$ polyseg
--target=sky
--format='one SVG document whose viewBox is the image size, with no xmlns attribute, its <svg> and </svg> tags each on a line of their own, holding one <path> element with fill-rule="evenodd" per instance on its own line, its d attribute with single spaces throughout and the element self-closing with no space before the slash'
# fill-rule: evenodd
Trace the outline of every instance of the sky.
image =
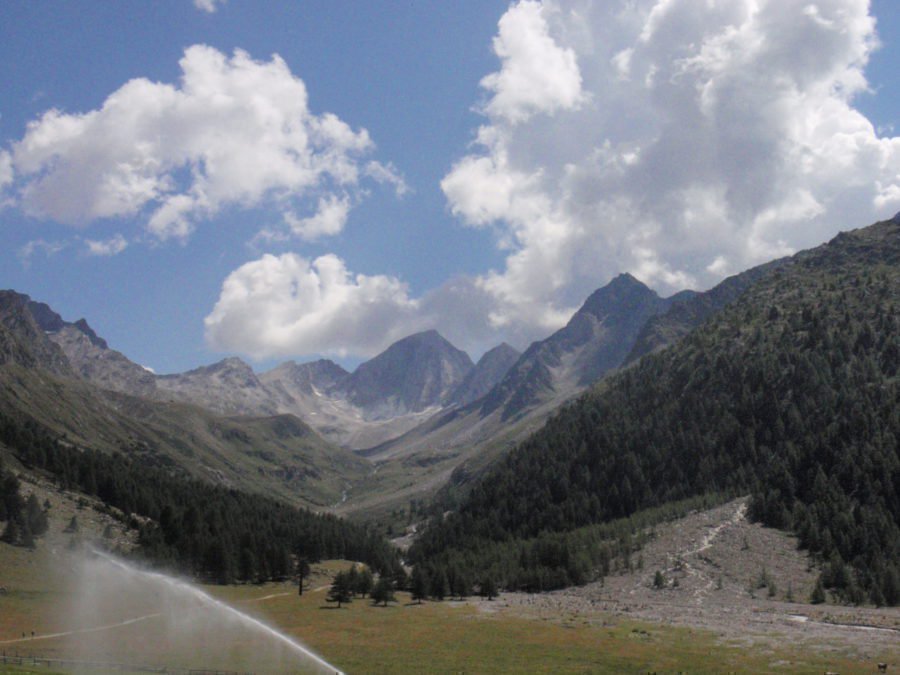
<svg viewBox="0 0 900 675">
<path fill-rule="evenodd" d="M 731 273 L 826 241 L 836 234 L 900 212 L 900 8 L 888 0 L 533 0 L 436 3 L 410 2 L 191 0 L 45 3 L 11 0 L 0 7 L 0 284 L 52 305 L 68 321 L 84 317 L 114 348 L 159 373 L 179 372 L 237 354 L 261 370 L 287 359 L 333 358 L 349 368 L 410 333 L 434 328 L 474 358 L 504 340 L 521 349 L 562 326 L 590 293 L 621 272 L 629 272 L 664 296 L 684 288 L 707 289 Z"/>
</svg>

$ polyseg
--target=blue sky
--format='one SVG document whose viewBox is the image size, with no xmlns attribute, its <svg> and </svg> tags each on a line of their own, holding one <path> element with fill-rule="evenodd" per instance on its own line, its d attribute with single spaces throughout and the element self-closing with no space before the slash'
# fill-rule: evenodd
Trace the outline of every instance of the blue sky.
<svg viewBox="0 0 900 675">
<path fill-rule="evenodd" d="M 704 288 L 750 265 L 809 246 L 900 210 L 900 141 L 896 137 L 900 12 L 888 1 L 722 2 L 551 2 L 224 2 L 204 8 L 174 0 L 166 3 L 0 3 L 0 271 L 0 284 L 47 302 L 70 321 L 83 316 L 115 348 L 162 373 L 185 370 L 236 352 L 263 368 L 279 360 L 327 355 L 350 366 L 410 332 L 434 327 L 474 356 L 504 339 L 521 348 L 562 324 L 589 292 L 628 270 L 665 295 L 685 286 Z"/>
</svg>

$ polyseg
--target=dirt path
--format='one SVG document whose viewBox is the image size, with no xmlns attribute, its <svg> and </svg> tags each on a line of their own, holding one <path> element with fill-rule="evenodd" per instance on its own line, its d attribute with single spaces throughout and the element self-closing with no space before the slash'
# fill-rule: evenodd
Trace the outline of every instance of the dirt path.
<svg viewBox="0 0 900 675">
<path fill-rule="evenodd" d="M 278 593 L 271 594 L 254 599 L 250 602 L 260 602 L 280 597 L 284 597 L 290 595 L 294 595 L 294 592 L 284 592 Z"/>
<path fill-rule="evenodd" d="M 162 613 L 154 613 L 128 619 L 108 625 L 62 632 L 29 636 L 15 639 L 0 641 L 0 645 L 16 644 L 21 643 L 45 640 L 84 634 L 97 633 L 131 625 L 162 616 Z"/>
</svg>

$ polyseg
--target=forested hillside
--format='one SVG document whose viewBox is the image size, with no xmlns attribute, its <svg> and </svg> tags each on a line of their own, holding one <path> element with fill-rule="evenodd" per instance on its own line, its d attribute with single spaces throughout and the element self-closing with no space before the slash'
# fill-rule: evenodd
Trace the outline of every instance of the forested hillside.
<svg viewBox="0 0 900 675">
<path fill-rule="evenodd" d="M 0 414 L 0 443 L 10 448 L 26 468 L 48 473 L 61 488 L 97 497 L 139 532 L 139 549 L 133 554 L 158 566 L 220 583 L 291 578 L 297 559 L 347 558 L 364 561 L 379 571 L 393 573 L 400 562 L 386 540 L 335 516 L 315 514 L 266 497 L 193 480 L 120 453 L 111 455 L 59 441 L 36 423 Z M 0 520 L 8 520 L 3 539 L 12 544 L 33 545 L 34 538 L 46 528 L 46 518 L 33 498 L 22 500 L 15 477 L 0 467 Z"/>
<path fill-rule="evenodd" d="M 411 552 L 415 560 L 460 567 L 475 575 L 479 569 L 506 570 L 505 585 L 516 582 L 523 570 L 540 571 L 558 584 L 581 581 L 564 573 L 572 557 L 595 560 L 581 549 L 598 543 L 558 535 L 556 556 L 524 556 L 526 542 L 606 522 L 697 495 L 752 494 L 751 515 L 768 525 L 796 531 L 802 544 L 823 560 L 822 583 L 839 597 L 855 602 L 900 603 L 900 325 L 900 223 L 889 221 L 839 236 L 830 243 L 799 255 L 749 289 L 739 300 L 671 348 L 645 358 L 562 410 L 539 432 L 512 452 L 481 481 L 458 512 L 430 525 Z M 500 565 L 497 557 L 518 555 Z M 595 564 L 589 576 L 603 572 Z"/>
</svg>

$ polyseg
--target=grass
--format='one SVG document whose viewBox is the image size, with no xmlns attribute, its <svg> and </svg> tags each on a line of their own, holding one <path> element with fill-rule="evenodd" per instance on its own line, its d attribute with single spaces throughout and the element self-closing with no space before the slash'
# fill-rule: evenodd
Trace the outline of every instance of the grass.
<svg viewBox="0 0 900 675">
<path fill-rule="evenodd" d="M 502 598 L 489 603 L 477 600 L 413 603 L 407 593 L 397 593 L 398 602 L 385 607 L 374 607 L 369 600 L 357 599 L 339 609 L 324 600 L 331 575 L 349 563 L 334 561 L 315 567 L 303 597 L 298 597 L 294 584 L 273 584 L 206 588 L 212 594 L 265 621 L 304 644 L 347 673 L 590 673 L 665 672 L 715 673 L 728 672 L 870 672 L 874 664 L 860 662 L 848 655 L 810 651 L 789 644 L 778 650 L 738 644 L 721 644 L 715 634 L 695 630 L 630 621 L 608 615 L 567 613 L 551 616 L 526 615 L 521 608 L 509 608 Z M 216 628 L 192 638 L 177 648 L 170 646 L 161 620 L 150 620 L 110 630 L 102 660 L 187 667 L 213 667 L 262 672 L 298 672 L 301 663 L 248 637 L 219 634 Z M 62 577 L 52 573 L 47 550 L 29 552 L 0 544 L 0 582 L 9 592 L 0 597 L 0 641 L 19 638 L 24 625 L 41 635 L 63 628 L 60 608 L 65 607 L 72 596 Z M 68 658 L 73 642 L 59 638 L 8 644 L 0 648 L 56 658 Z M 123 619 L 148 611 L 137 602 L 124 602 Z M 31 668 L 0 665 L 0 672 L 49 672 L 44 667 Z"/>
<path fill-rule="evenodd" d="M 628 621 L 610 617 L 575 615 L 546 618 L 522 616 L 504 607 L 502 598 L 496 601 L 439 602 L 413 603 L 407 593 L 397 593 L 398 602 L 385 608 L 372 606 L 370 601 L 359 599 L 337 610 L 325 602 L 325 589 L 298 597 L 292 592 L 255 603 L 253 599 L 278 593 L 271 587 L 233 587 L 213 590 L 238 606 L 253 609 L 348 673 L 390 673 L 424 672 L 433 673 L 563 673 L 684 672 L 699 673 L 744 672 L 868 672 L 873 666 L 846 656 L 808 652 L 789 647 L 779 650 L 720 644 L 716 634 L 689 629 Z"/>
</svg>

